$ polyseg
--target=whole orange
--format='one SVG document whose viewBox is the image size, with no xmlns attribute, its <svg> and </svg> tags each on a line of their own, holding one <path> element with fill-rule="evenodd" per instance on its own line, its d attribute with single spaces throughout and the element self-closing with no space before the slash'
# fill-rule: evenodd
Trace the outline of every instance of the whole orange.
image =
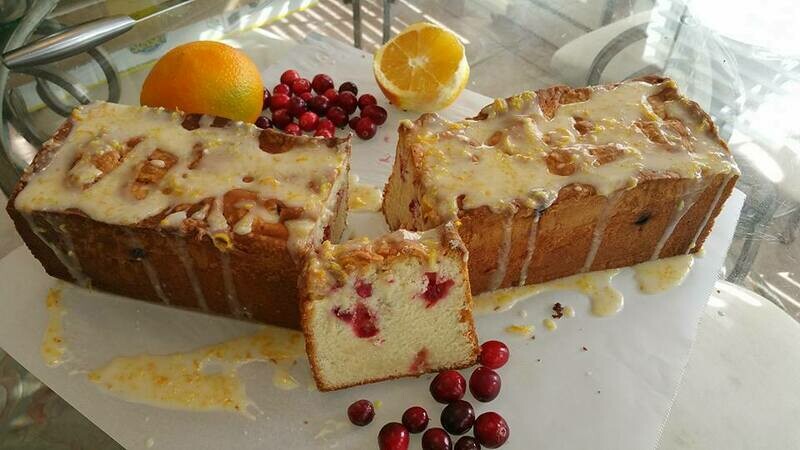
<svg viewBox="0 0 800 450">
<path fill-rule="evenodd" d="M 197 41 L 175 47 L 159 59 L 146 78 L 141 90 L 140 101 L 142 105 L 159 107 L 191 113 L 206 114 L 253 123 L 262 110 L 263 92 L 263 83 L 258 69 L 253 61 L 241 51 L 222 43 L 210 41 Z"/>
</svg>

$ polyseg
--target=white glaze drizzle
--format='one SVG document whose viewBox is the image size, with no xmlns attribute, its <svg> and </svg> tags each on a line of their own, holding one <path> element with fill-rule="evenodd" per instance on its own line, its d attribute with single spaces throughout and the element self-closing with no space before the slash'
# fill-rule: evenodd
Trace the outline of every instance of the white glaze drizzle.
<svg viewBox="0 0 800 450">
<path fill-rule="evenodd" d="M 66 248 L 66 252 L 61 252 L 68 261 L 67 267 L 77 284 L 83 287 L 91 287 L 91 281 L 86 275 L 82 268 L 79 257 L 75 251 L 74 243 L 64 223 L 59 223 L 51 217 L 43 216 L 44 219 L 58 235 L 60 240 Z"/>
<path fill-rule="evenodd" d="M 204 294 L 194 267 L 193 259 L 188 250 L 185 243 L 182 239 L 174 239 L 173 249 L 176 253 L 184 269 L 193 291 L 197 302 L 197 308 L 205 312 L 209 311 Z"/>
<path fill-rule="evenodd" d="M 161 285 L 157 272 L 149 260 L 148 255 L 146 255 L 137 262 L 142 262 L 142 266 L 155 293 L 164 304 L 169 305 L 170 301 L 168 297 L 165 294 Z M 143 249 L 142 243 L 132 231 L 124 230 L 131 244 L 134 248 Z"/>
<path fill-rule="evenodd" d="M 514 202 L 522 206 L 541 209 L 550 205 L 565 185 L 588 185 L 594 187 L 598 195 L 607 196 L 614 192 L 635 187 L 642 172 L 667 173 L 686 179 L 700 179 L 719 173 L 739 173 L 734 161 L 724 145 L 710 129 L 707 116 L 690 112 L 694 106 L 684 97 L 664 102 L 669 117 L 681 120 L 688 135 L 688 145 L 680 140 L 668 121 L 655 114 L 648 98 L 676 85 L 669 80 L 654 85 L 639 81 L 624 82 L 617 86 L 599 86 L 590 88 L 589 100 L 559 105 L 552 118 L 546 117 L 540 108 L 538 95 L 533 92 L 525 92 L 508 100 L 499 99 L 481 111 L 483 119 L 449 122 L 434 114 L 424 115 L 416 122 L 402 121 L 400 132 L 404 145 L 415 147 L 421 156 L 422 178 L 426 191 L 420 202 L 436 211 L 443 220 L 450 220 L 458 214 L 460 198 L 461 208 L 469 210 L 485 206 L 500 214 L 508 204 Z M 570 157 L 575 170 L 565 175 L 552 172 L 545 160 L 555 149 Z M 667 143 L 653 142 L 637 124 L 648 123 L 661 134 Z M 577 117 L 593 123 L 587 132 L 581 133 L 576 129 Z M 613 154 L 606 160 L 594 153 L 602 147 Z"/>
<path fill-rule="evenodd" d="M 233 278 L 233 274 L 230 265 L 230 256 L 228 252 L 224 251 L 219 252 L 222 270 L 222 277 L 225 290 L 225 294 L 229 309 L 230 312 L 234 317 L 241 318 L 243 314 L 242 308 L 239 303 Z"/>
<path fill-rule="evenodd" d="M 526 253 L 520 272 L 520 276 L 518 286 L 522 286 L 526 284 L 530 264 L 535 250 L 538 230 L 538 226 L 541 214 L 538 210 L 534 210 L 531 222 L 527 244 L 526 249 Z"/>
<path fill-rule="evenodd" d="M 592 238 L 588 252 L 583 266 L 579 272 L 588 272 L 591 268 L 601 244 L 607 226 L 618 201 L 622 195 L 622 190 L 614 193 L 610 194 L 598 218 L 592 233 Z"/>
<path fill-rule="evenodd" d="M 655 246 L 653 253 L 650 260 L 657 260 L 666 243 L 672 235 L 675 229 L 684 217 L 691 209 L 697 201 L 708 185 L 708 183 L 698 181 L 691 187 L 689 192 L 681 196 L 678 203 L 675 207 L 667 225 Z"/>
<path fill-rule="evenodd" d="M 22 217 L 24 218 L 35 235 L 44 243 L 49 247 L 59 261 L 67 270 L 71 277 L 75 280 L 77 284 L 86 287 L 90 286 L 90 281 L 85 275 L 79 265 L 75 266 L 73 259 L 68 256 L 57 244 L 45 238 L 43 231 L 34 221 L 31 215 L 26 213 L 21 213 Z M 57 228 L 52 226 L 52 223 L 48 220 L 54 230 L 60 233 Z"/>
<path fill-rule="evenodd" d="M 289 226 L 288 249 L 306 249 L 309 240 L 322 236 L 311 236 L 318 218 L 329 215 L 325 209 L 332 194 L 331 187 L 347 169 L 349 157 L 345 142 L 332 149 L 324 139 L 298 138 L 283 153 L 269 153 L 261 150 L 259 142 L 262 131 L 251 124 L 233 122 L 222 128 L 210 127 L 214 118 L 203 116 L 197 129 L 187 130 L 182 125 L 184 115 L 159 109 L 98 102 L 78 108 L 72 114 L 72 129 L 44 168 L 29 174 L 26 186 L 16 197 L 15 206 L 19 212 L 80 210 L 90 218 L 109 224 L 133 225 L 179 205 L 193 205 L 211 197 L 214 203 L 206 219 L 209 232 L 230 231 L 223 213 L 222 198 L 228 191 L 239 189 L 254 192 L 259 200 L 279 200 L 289 207 L 302 209 L 301 216 L 292 222 L 307 222 L 306 226 Z M 162 164 L 169 170 L 147 187 L 144 196 L 134 194 L 134 180 L 144 165 L 158 167 Z M 108 156 L 113 150 L 120 153 L 117 165 L 104 174 L 97 159 Z M 171 217 L 161 226 L 180 229 L 183 222 L 180 215 Z M 153 155 L 157 150 L 166 153 L 172 161 Z M 197 159 L 197 148 L 202 148 L 202 159 Z"/>
<path fill-rule="evenodd" d="M 506 275 L 510 257 L 510 253 L 512 242 L 512 229 L 514 213 L 509 211 L 503 221 L 502 240 L 500 248 L 498 249 L 497 266 L 492 275 L 489 282 L 489 289 L 492 290 L 498 289 L 501 285 Z"/>
<path fill-rule="evenodd" d="M 730 181 L 736 174 L 732 173 L 726 175 L 721 185 L 718 189 L 713 200 L 711 205 L 706 213 L 702 222 L 698 228 L 687 250 L 687 255 L 696 245 L 697 241 L 708 223 L 718 205 L 719 202 L 724 191 Z"/>
</svg>

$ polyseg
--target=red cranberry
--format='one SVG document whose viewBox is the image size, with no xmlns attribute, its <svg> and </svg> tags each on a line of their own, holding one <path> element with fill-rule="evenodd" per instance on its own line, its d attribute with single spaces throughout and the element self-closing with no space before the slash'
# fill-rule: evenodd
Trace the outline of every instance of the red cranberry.
<svg viewBox="0 0 800 450">
<path fill-rule="evenodd" d="M 358 99 L 358 104 L 359 108 L 363 110 L 366 107 L 370 105 L 374 105 L 378 103 L 376 99 L 373 95 L 369 94 L 362 94 Z"/>
<path fill-rule="evenodd" d="M 376 134 L 377 128 L 374 122 L 370 119 L 366 117 L 361 117 L 355 125 L 355 131 L 358 136 L 362 139 L 367 140 L 372 138 Z"/>
<path fill-rule="evenodd" d="M 309 92 L 311 90 L 311 86 L 310 82 L 306 79 L 302 78 L 298 78 L 292 82 L 290 86 L 292 91 L 295 95 L 299 95 L 305 92 Z"/>
<path fill-rule="evenodd" d="M 286 129 L 284 128 L 292 122 L 292 117 L 288 110 L 284 109 L 280 109 L 272 112 L 272 121 L 275 127 L 281 129 Z"/>
<path fill-rule="evenodd" d="M 325 91 L 334 87 L 334 83 L 331 77 L 325 74 L 319 74 L 315 75 L 312 81 L 312 88 L 316 93 L 321 94 L 325 92 Z"/>
<path fill-rule="evenodd" d="M 285 94 L 287 95 L 291 94 L 291 90 L 290 86 L 286 84 L 280 83 L 275 86 L 272 93 L 273 95 L 278 94 Z"/>
<path fill-rule="evenodd" d="M 356 97 L 353 93 L 345 91 L 338 94 L 337 105 L 341 107 L 349 114 L 356 112 L 358 101 Z"/>
<path fill-rule="evenodd" d="M 314 97 L 313 93 L 309 91 L 308 91 L 300 94 L 299 97 L 305 101 L 307 103 Z"/>
<path fill-rule="evenodd" d="M 336 103 L 338 96 L 338 92 L 333 88 L 331 88 L 324 91 L 323 95 L 327 98 L 332 105 Z"/>
<path fill-rule="evenodd" d="M 281 75 L 280 79 L 281 83 L 288 85 L 291 85 L 292 82 L 300 77 L 299 73 L 295 70 L 287 70 Z"/>
<path fill-rule="evenodd" d="M 422 450 L 452 450 L 452 443 L 450 437 L 445 430 L 438 428 L 431 428 L 424 433 L 422 437 Z"/>
<path fill-rule="evenodd" d="M 324 129 L 328 130 L 332 133 L 336 130 L 334 125 L 329 119 L 325 118 L 320 118 L 317 127 L 317 129 Z"/>
<path fill-rule="evenodd" d="M 313 111 L 319 115 L 325 115 L 330 107 L 330 102 L 328 98 L 322 95 L 312 97 L 308 102 L 309 109 Z"/>
<path fill-rule="evenodd" d="M 290 98 L 289 105 L 287 108 L 290 114 L 294 117 L 298 117 L 307 111 L 306 104 L 302 98 L 296 96 Z"/>
<path fill-rule="evenodd" d="M 475 420 L 475 416 L 473 407 L 469 402 L 462 400 L 458 400 L 447 405 L 443 410 L 440 417 L 441 424 L 445 430 L 455 435 L 460 435 L 466 433 L 472 426 Z"/>
<path fill-rule="evenodd" d="M 356 292 L 359 297 L 364 298 L 369 298 L 372 294 L 372 284 L 359 279 L 354 286 Z"/>
<path fill-rule="evenodd" d="M 297 136 L 300 136 L 302 133 L 300 128 L 298 124 L 294 123 L 290 123 L 284 127 L 284 132 Z"/>
<path fill-rule="evenodd" d="M 343 128 L 348 122 L 348 116 L 342 108 L 337 106 L 334 106 L 328 110 L 326 116 L 336 127 Z"/>
<path fill-rule="evenodd" d="M 358 89 L 356 85 L 352 82 L 347 81 L 341 84 L 339 88 L 339 93 L 346 92 L 350 92 L 355 95 L 359 94 L 358 93 Z"/>
<path fill-rule="evenodd" d="M 367 105 L 362 111 L 362 116 L 367 117 L 373 120 L 376 125 L 382 125 L 386 121 L 388 113 L 383 107 L 376 105 Z"/>
<path fill-rule="evenodd" d="M 347 409 L 347 415 L 352 423 L 358 426 L 365 426 L 372 422 L 375 412 L 373 404 L 368 400 L 362 399 L 351 404 Z"/>
<path fill-rule="evenodd" d="M 495 371 L 487 367 L 482 366 L 475 369 L 470 377 L 469 384 L 470 391 L 475 399 L 482 402 L 488 402 L 494 400 L 499 394 L 501 387 L 501 378 Z"/>
<path fill-rule="evenodd" d="M 395 422 L 390 422 L 383 426 L 380 431 L 378 437 L 379 450 L 407 450 L 409 445 L 410 435 L 407 429 L 402 424 Z"/>
<path fill-rule="evenodd" d="M 334 133 L 331 130 L 327 129 L 317 128 L 317 129 L 314 134 L 315 137 L 332 138 Z"/>
<path fill-rule="evenodd" d="M 426 272 L 426 276 L 428 280 L 428 285 L 422 295 L 428 304 L 427 307 L 431 307 L 448 294 L 450 288 L 454 285 L 454 281 L 449 279 L 447 280 L 439 280 L 436 272 Z"/>
<path fill-rule="evenodd" d="M 419 406 L 414 406 L 407 409 L 402 416 L 402 424 L 412 433 L 417 433 L 421 432 L 427 428 L 429 421 L 429 417 L 426 410 Z"/>
<path fill-rule="evenodd" d="M 364 304 L 359 302 L 355 306 L 354 310 L 343 310 L 337 306 L 332 311 L 335 316 L 341 320 L 351 325 L 354 333 L 357 337 L 366 338 L 370 338 L 378 334 L 379 330 L 377 326 L 377 319 L 369 309 Z"/>
<path fill-rule="evenodd" d="M 270 119 L 264 116 L 260 116 L 256 119 L 255 124 L 258 128 L 265 129 L 270 128 L 272 125 Z"/>
<path fill-rule="evenodd" d="M 313 131 L 317 128 L 319 120 L 317 114 L 309 111 L 301 114 L 298 119 L 298 123 L 301 130 L 309 132 Z"/>
<path fill-rule="evenodd" d="M 480 415 L 476 420 L 474 426 L 474 435 L 482 446 L 489 448 L 497 448 L 503 445 L 508 439 L 510 432 L 509 426 L 503 418 L 495 412 L 487 412 Z"/>
<path fill-rule="evenodd" d="M 502 342 L 494 340 L 489 341 L 485 342 L 481 345 L 481 352 L 479 358 L 479 363 L 484 366 L 494 369 L 498 369 L 506 364 L 509 358 L 509 348 Z"/>
<path fill-rule="evenodd" d="M 263 92 L 262 109 L 263 110 L 265 110 L 269 108 L 270 104 L 271 94 L 269 90 L 265 88 L 264 88 Z"/>
<path fill-rule="evenodd" d="M 272 95 L 270 103 L 270 110 L 274 113 L 276 110 L 288 108 L 290 101 L 290 97 L 286 94 L 279 93 Z"/>
<path fill-rule="evenodd" d="M 356 125 L 358 121 L 361 117 L 359 116 L 355 116 L 349 119 L 349 127 L 353 130 L 355 131 L 356 129 Z"/>
<path fill-rule="evenodd" d="M 471 436 L 462 436 L 456 443 L 453 450 L 480 450 L 481 446 L 475 438 Z"/>
<path fill-rule="evenodd" d="M 438 374 L 432 381 L 430 387 L 431 394 L 436 401 L 445 404 L 459 400 L 464 396 L 466 389 L 466 381 L 460 373 L 454 370 L 446 370 Z"/>
</svg>

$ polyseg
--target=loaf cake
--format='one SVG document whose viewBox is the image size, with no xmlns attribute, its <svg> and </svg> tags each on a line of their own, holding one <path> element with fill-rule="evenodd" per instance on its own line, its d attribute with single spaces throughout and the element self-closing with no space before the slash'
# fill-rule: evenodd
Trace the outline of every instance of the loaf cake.
<svg viewBox="0 0 800 450">
<path fill-rule="evenodd" d="M 337 245 L 325 241 L 319 250 L 309 254 L 300 284 L 302 320 L 307 352 L 317 386 L 322 392 L 360 384 L 452 368 L 462 368 L 474 364 L 478 351 L 471 310 L 472 302 L 466 265 L 467 253 L 452 224 L 444 225 L 420 234 L 400 230 L 373 240 L 365 239 L 353 240 Z"/>
<path fill-rule="evenodd" d="M 423 114 L 418 120 L 401 122 L 394 167 L 385 190 L 383 208 L 390 229 L 425 230 L 456 219 L 460 222 L 459 232 L 470 253 L 469 270 L 473 294 L 495 289 L 541 282 L 578 273 L 626 266 L 653 259 L 698 251 L 740 173 L 710 117 L 696 103 L 681 95 L 672 79 L 650 76 L 611 85 L 580 88 L 558 86 L 494 101 L 473 118 L 451 123 L 434 114 Z"/>
<path fill-rule="evenodd" d="M 25 242 L 50 275 L 105 291 L 159 303 L 295 328 L 300 326 L 297 298 L 297 282 L 305 253 L 326 239 L 338 239 L 345 226 L 351 141 L 347 139 L 299 137 L 220 118 L 108 103 L 96 103 L 76 109 L 36 156 L 8 202 L 7 209 Z"/>
</svg>

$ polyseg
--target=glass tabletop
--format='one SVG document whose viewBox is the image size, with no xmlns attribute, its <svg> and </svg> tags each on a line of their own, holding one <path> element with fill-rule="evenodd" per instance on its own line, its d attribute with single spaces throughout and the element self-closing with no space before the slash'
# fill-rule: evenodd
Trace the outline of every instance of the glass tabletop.
<svg viewBox="0 0 800 450">
<path fill-rule="evenodd" d="M 745 1 L 613 0 L 448 0 L 442 1 L 382 0 L 269 0 L 221 2 L 194 0 L 154 17 L 142 19 L 132 30 L 110 41 L 91 53 L 71 57 L 36 70 L 10 73 L 0 66 L 0 91 L 5 93 L 0 145 L 0 184 L 8 194 L 25 164 L 73 106 L 94 98 L 137 104 L 140 85 L 155 60 L 177 44 L 200 39 L 228 40 L 259 56 L 257 63 L 265 67 L 313 33 L 346 42 L 371 53 L 387 38 L 411 24 L 426 20 L 453 30 L 465 45 L 471 70 L 468 88 L 491 97 L 505 97 L 520 91 L 562 84 L 578 86 L 611 82 L 650 73 L 662 73 L 675 79 L 684 92 L 711 114 L 743 171 L 737 187 L 748 195 L 723 272 L 727 280 L 763 295 L 796 319 L 800 319 L 800 274 L 796 273 L 800 245 L 796 239 L 800 218 L 800 181 L 793 176 L 800 168 L 800 134 L 794 115 L 800 100 L 800 6 L 792 0 Z M 116 444 L 38 382 L 7 355 L 0 357 L 0 448 L 116 448 Z M 156 0 L 87 2 L 75 0 L 58 2 L 0 1 L 0 41 L 8 51 L 27 39 L 27 30 L 35 30 L 34 36 L 46 35 L 79 23 L 116 14 L 147 16 L 175 3 Z M 19 243 L 4 215 L 0 224 L 0 258 Z"/>
</svg>

